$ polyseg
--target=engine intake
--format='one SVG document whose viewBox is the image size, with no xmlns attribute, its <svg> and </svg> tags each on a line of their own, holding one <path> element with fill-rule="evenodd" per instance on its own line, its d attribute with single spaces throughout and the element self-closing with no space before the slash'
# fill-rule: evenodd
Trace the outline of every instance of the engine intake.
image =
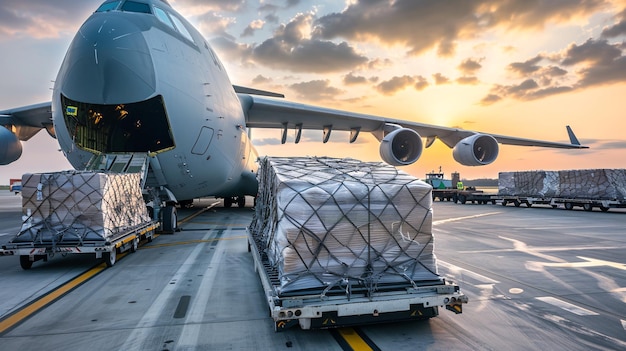
<svg viewBox="0 0 626 351">
<path fill-rule="evenodd" d="M 0 125 L 0 165 L 7 165 L 19 159 L 22 153 L 22 146 L 16 135 L 6 128 Z"/>
<path fill-rule="evenodd" d="M 466 166 L 481 166 L 490 164 L 496 160 L 499 152 L 499 146 L 497 140 L 490 135 L 482 134 L 475 134 L 460 141 L 453 149 L 453 158 L 459 163 Z"/>
<path fill-rule="evenodd" d="M 400 166 L 409 165 L 417 161 L 421 155 L 423 147 L 421 136 L 418 133 L 411 129 L 405 128 L 399 128 L 386 135 L 381 142 L 380 147 L 380 157 L 387 163 L 394 166 Z"/>
</svg>

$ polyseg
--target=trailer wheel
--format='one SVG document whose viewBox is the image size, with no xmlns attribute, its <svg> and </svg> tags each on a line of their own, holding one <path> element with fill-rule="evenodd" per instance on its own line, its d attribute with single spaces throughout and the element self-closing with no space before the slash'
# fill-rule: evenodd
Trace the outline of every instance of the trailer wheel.
<svg viewBox="0 0 626 351">
<path fill-rule="evenodd" d="M 583 209 L 586 211 L 592 211 L 593 209 L 593 205 L 590 203 L 584 203 L 583 205 Z"/>
<path fill-rule="evenodd" d="M 573 207 L 573 203 L 569 202 L 565 202 L 564 205 L 565 209 L 570 210 L 572 210 L 574 206 Z"/>
<path fill-rule="evenodd" d="M 163 232 L 170 233 L 174 233 L 177 228 L 177 212 L 175 206 L 166 206 L 162 211 L 162 228 Z"/>
<path fill-rule="evenodd" d="M 138 248 L 139 238 L 138 236 L 134 238 L 132 242 L 132 247 L 131 245 L 130 251 L 131 253 L 135 253 L 137 250 Z"/>
<path fill-rule="evenodd" d="M 526 204 L 527 208 L 531 208 L 532 207 L 532 203 L 528 202 L 526 202 Z"/>
<path fill-rule="evenodd" d="M 112 267 L 116 262 L 117 250 L 118 249 L 114 248 L 109 252 L 105 252 L 103 253 L 103 257 L 107 266 L 108 267 Z"/>
<path fill-rule="evenodd" d="M 559 206 L 554 204 L 550 206 L 553 207 L 551 208 L 555 209 Z"/>
<path fill-rule="evenodd" d="M 233 199 L 230 197 L 225 197 L 223 200 L 223 206 L 226 208 L 231 208 L 233 203 Z"/>
<path fill-rule="evenodd" d="M 514 200 L 513 203 L 515 207 L 519 207 L 521 204 L 518 200 Z"/>
<path fill-rule="evenodd" d="M 33 261 L 31 261 L 28 255 L 20 255 L 20 264 L 21 268 L 25 270 L 29 270 L 32 267 Z"/>
<path fill-rule="evenodd" d="M 609 209 L 609 207 L 606 207 L 602 205 L 600 205 L 600 210 L 603 212 L 607 212 Z"/>
<path fill-rule="evenodd" d="M 462 204 L 466 204 L 467 200 L 465 195 L 459 195 L 459 202 Z"/>
<path fill-rule="evenodd" d="M 507 200 L 503 200 L 501 204 L 503 205 L 501 206 L 507 206 L 508 203 Z"/>
</svg>

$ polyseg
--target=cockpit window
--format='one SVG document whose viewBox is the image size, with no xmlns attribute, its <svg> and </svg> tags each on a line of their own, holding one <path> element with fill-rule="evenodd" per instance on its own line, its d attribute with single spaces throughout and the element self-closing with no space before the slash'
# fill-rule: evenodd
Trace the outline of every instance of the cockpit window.
<svg viewBox="0 0 626 351">
<path fill-rule="evenodd" d="M 177 18 L 177 17 L 172 15 L 171 18 L 179 32 L 186 38 L 192 42 L 193 42 L 193 39 L 191 35 L 184 25 L 183 25 L 182 21 Z"/>
<path fill-rule="evenodd" d="M 134 1 L 125 1 L 121 8 L 122 11 L 133 12 L 143 13 L 147 13 L 150 14 L 151 12 L 150 7 L 148 4 Z"/>
<path fill-rule="evenodd" d="M 112 2 L 107 2 L 102 4 L 96 11 L 97 12 L 105 12 L 113 10 L 115 10 L 121 2 L 122 1 L 110 1 Z"/>
<path fill-rule="evenodd" d="M 159 20 L 167 25 L 173 29 L 175 29 L 174 25 L 167 14 L 163 9 L 156 7 L 154 7 L 154 11 L 155 15 Z"/>
</svg>

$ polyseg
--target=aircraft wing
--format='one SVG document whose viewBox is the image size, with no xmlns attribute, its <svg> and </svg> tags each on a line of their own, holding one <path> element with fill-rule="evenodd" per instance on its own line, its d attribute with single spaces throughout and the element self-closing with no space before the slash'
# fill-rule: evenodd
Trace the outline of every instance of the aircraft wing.
<svg viewBox="0 0 626 351">
<path fill-rule="evenodd" d="M 379 135 L 390 130 L 385 128 L 390 125 L 399 126 L 413 130 L 423 137 L 427 139 L 426 147 L 430 146 L 438 138 L 450 148 L 455 147 L 461 140 L 477 134 L 484 134 L 492 136 L 498 143 L 522 146 L 531 146 L 573 149 L 587 148 L 589 147 L 580 145 L 568 126 L 571 143 L 565 143 L 537 140 L 478 132 L 456 128 L 444 127 L 384 117 L 356 113 L 290 102 L 284 100 L 267 98 L 245 94 L 238 94 L 245 112 L 247 126 L 251 128 L 279 128 L 285 131 L 290 128 L 303 129 L 314 129 L 327 131 L 336 130 L 359 132 L 371 132 L 381 139 Z M 283 133 L 283 143 L 286 138 Z"/>
<path fill-rule="evenodd" d="M 0 126 L 13 126 L 15 134 L 19 140 L 26 141 L 39 132 L 40 130 L 45 128 L 51 136 L 55 137 L 52 121 L 51 102 L 42 103 L 0 111 Z"/>
</svg>

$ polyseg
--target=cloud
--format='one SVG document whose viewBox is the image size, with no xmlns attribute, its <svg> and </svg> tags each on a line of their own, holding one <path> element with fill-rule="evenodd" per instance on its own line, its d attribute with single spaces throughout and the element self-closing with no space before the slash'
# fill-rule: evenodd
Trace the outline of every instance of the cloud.
<svg viewBox="0 0 626 351">
<path fill-rule="evenodd" d="M 253 78 L 252 83 L 256 84 L 260 84 L 271 83 L 273 79 L 265 77 L 264 76 L 260 74 Z"/>
<path fill-rule="evenodd" d="M 474 60 L 474 59 L 469 58 L 467 59 L 466 59 L 457 67 L 459 71 L 460 71 L 464 74 L 469 75 L 475 74 L 474 73 L 482 68 L 482 66 L 480 63 L 483 59 Z"/>
<path fill-rule="evenodd" d="M 480 103 L 485 106 L 507 97 L 523 100 L 531 100 L 543 98 L 558 94 L 567 93 L 601 85 L 623 83 L 626 79 L 626 60 L 623 43 L 609 43 L 607 39 L 589 39 L 580 45 L 575 43 L 569 45 L 561 51 L 550 54 L 538 55 L 526 61 L 511 63 L 507 68 L 525 79 L 521 83 L 508 85 L 494 85 L 488 97 L 482 99 Z M 494 95 L 500 99 L 493 99 Z"/>
<path fill-rule="evenodd" d="M 309 38 L 311 22 L 314 15 L 300 13 L 288 23 L 279 27 L 272 38 L 268 39 L 253 49 L 253 60 L 265 66 L 277 69 L 283 69 L 296 72 L 314 72 L 319 73 L 334 72 L 353 68 L 367 62 L 367 58 L 359 54 L 347 42 L 336 43 L 329 41 Z"/>
<path fill-rule="evenodd" d="M 253 36 L 255 31 L 262 29 L 265 23 L 263 20 L 258 19 L 253 21 L 246 27 L 240 37 Z"/>
<path fill-rule="evenodd" d="M 87 1 L 57 0 L 59 1 L 33 0 L 29 1 L 11 0 L 3 0 L 0 4 L 0 42 L 4 37 L 8 37 L 16 34 L 38 38 L 55 38 L 64 35 L 72 35 L 77 31 L 83 20 L 96 10 L 99 4 Z M 71 14 L 72 18 L 78 18 L 78 21 L 68 21 L 68 9 L 71 9 Z"/>
<path fill-rule="evenodd" d="M 603 0 L 558 1 L 538 1 L 516 0 L 501 1 L 491 0 L 459 1 L 453 3 L 446 1 L 425 2 L 410 0 L 352 0 L 344 10 L 322 16 L 316 22 L 315 34 L 322 39 L 346 38 L 351 40 L 366 41 L 375 40 L 386 45 L 394 45 L 407 46 L 409 55 L 417 55 L 434 48 L 440 56 L 453 56 L 458 40 L 477 38 L 486 30 L 497 27 L 508 29 L 541 29 L 548 23 L 569 21 L 580 15 L 586 14 L 605 5 Z"/>
<path fill-rule="evenodd" d="M 435 80 L 435 84 L 437 85 L 441 85 L 450 83 L 450 79 L 444 76 L 440 73 L 436 73 L 432 75 Z"/>
<path fill-rule="evenodd" d="M 604 28 L 601 34 L 601 38 L 613 38 L 622 35 L 626 35 L 626 9 L 619 14 L 614 17 L 619 20 L 619 22 L 609 27 Z"/>
<path fill-rule="evenodd" d="M 351 85 L 362 84 L 367 83 L 368 79 L 362 76 L 356 76 L 351 72 L 344 76 L 343 81 L 345 85 Z"/>
<path fill-rule="evenodd" d="M 477 77 L 475 76 L 464 76 L 457 78 L 456 81 L 458 84 L 467 85 L 475 85 L 479 83 L 479 81 Z"/>
<path fill-rule="evenodd" d="M 268 146 L 281 145 L 281 139 L 277 138 L 264 138 L 258 139 L 252 138 L 252 141 L 255 146 Z"/>
<path fill-rule="evenodd" d="M 333 100 L 336 96 L 344 93 L 345 92 L 337 88 L 332 87 L 329 80 L 312 80 L 312 81 L 297 83 L 288 86 L 297 93 L 299 98 L 304 99 L 315 101 L 326 100 Z"/>
<path fill-rule="evenodd" d="M 379 83 L 376 87 L 377 90 L 386 95 L 392 95 L 399 91 L 404 89 L 409 86 L 416 84 L 416 78 L 406 75 L 402 76 L 395 76 L 389 80 Z"/>
</svg>

